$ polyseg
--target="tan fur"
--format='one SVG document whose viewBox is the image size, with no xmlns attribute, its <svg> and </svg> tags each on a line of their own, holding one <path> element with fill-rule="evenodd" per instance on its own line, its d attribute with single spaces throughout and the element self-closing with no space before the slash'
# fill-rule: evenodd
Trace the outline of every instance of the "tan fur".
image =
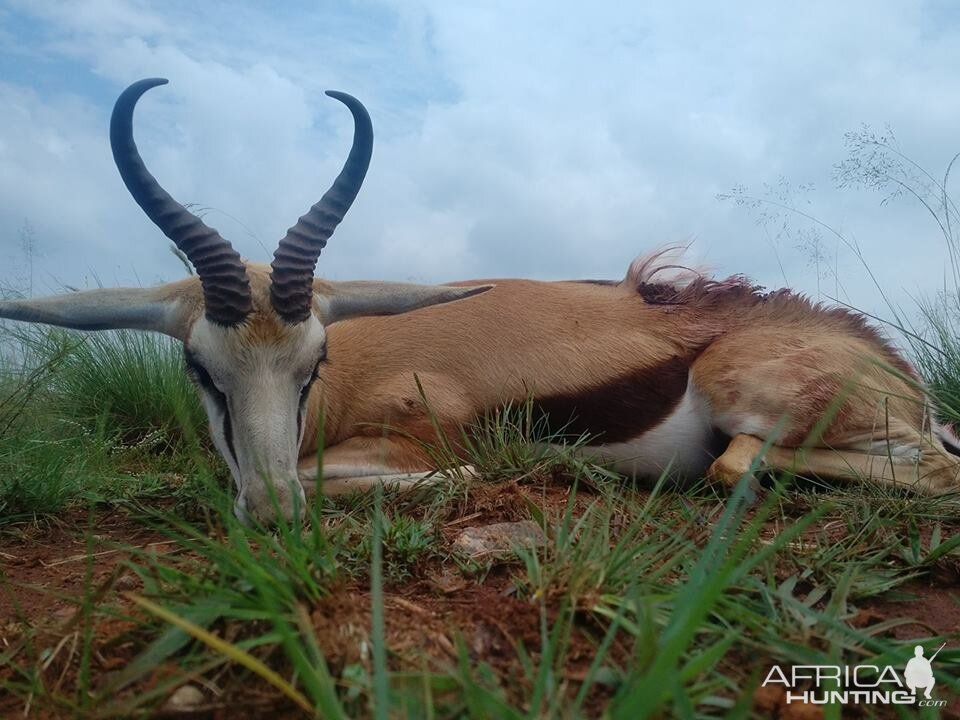
<svg viewBox="0 0 960 720">
<path fill-rule="evenodd" d="M 494 279 L 495 289 L 472 299 L 389 318 L 358 318 L 328 327 L 329 359 L 311 396 L 302 457 L 316 453 L 315 430 L 321 403 L 325 410 L 326 462 L 376 457 L 389 467 L 409 471 L 429 469 L 429 459 L 409 436 L 429 443 L 436 436 L 413 377 L 419 377 L 431 410 L 451 437 L 484 410 L 530 396 L 585 393 L 638 369 L 679 357 L 689 362 L 692 382 L 709 403 L 718 428 L 733 438 L 746 431 L 788 450 L 805 444 L 875 456 L 885 440 L 908 445 L 937 460 L 935 489 L 956 488 L 957 465 L 928 430 L 929 410 L 924 393 L 912 370 L 884 339 L 854 314 L 814 305 L 786 291 L 765 295 L 739 278 L 718 282 L 696 274 L 657 286 L 655 276 L 636 262 L 624 283 L 611 284 Z M 868 462 L 829 465 L 830 472 L 850 477 L 871 470 Z M 878 469 L 877 479 L 890 479 Z"/>
<path fill-rule="evenodd" d="M 380 467 L 400 472 L 430 471 L 430 460 L 421 443 L 435 440 L 435 429 L 420 396 L 414 376 L 420 380 L 431 410 L 451 439 L 481 412 L 533 396 L 582 394 L 645 367 L 656 366 L 676 357 L 689 363 L 692 383 L 708 402 L 717 427 L 735 440 L 710 469 L 711 477 L 727 484 L 745 472 L 765 439 L 775 442 L 764 458 L 766 466 L 840 477 L 866 476 L 940 492 L 957 489 L 958 466 L 931 432 L 928 402 L 919 380 L 901 356 L 856 314 L 815 305 L 787 290 L 765 295 L 739 277 L 718 281 L 655 256 L 635 261 L 621 283 L 550 282 L 510 279 L 484 280 L 496 286 L 480 296 L 392 317 L 363 317 L 336 323 L 327 328 L 328 356 L 309 398 L 301 460 L 308 474 L 318 447 L 316 433 L 321 406 L 324 414 L 325 467 Z M 248 269 L 255 311 L 239 330 L 238 344 L 283 346 L 288 330 L 275 316 L 269 304 L 269 267 L 249 264 Z M 189 307 L 188 319 L 203 312 L 199 282 L 192 278 L 164 287 L 165 300 L 175 298 Z M 916 455 L 884 461 L 883 443 L 917 449 Z M 330 284 L 316 280 L 317 295 L 332 292 Z M 798 456 L 798 447 L 813 448 Z"/>
<path fill-rule="evenodd" d="M 238 328 L 239 334 L 238 344 L 280 346 L 287 342 L 291 334 L 290 327 L 278 317 L 271 306 L 269 297 L 270 277 L 270 266 L 254 263 L 245 263 L 252 296 L 253 312 Z M 185 308 L 182 314 L 185 329 L 185 335 L 189 335 L 189 329 L 203 313 L 203 296 L 200 281 L 197 275 L 156 287 L 157 299 L 165 301 L 179 301 Z M 318 281 L 317 290 L 322 290 L 325 286 L 322 281 Z"/>
<path fill-rule="evenodd" d="M 488 280 L 496 287 L 480 296 L 448 305 L 445 312 L 438 306 L 391 318 L 361 318 L 328 327 L 329 362 L 321 374 L 322 384 L 310 397 L 313 408 L 325 397 L 327 446 L 360 432 L 366 434 L 363 423 L 378 422 L 401 423 L 406 431 L 429 430 L 413 375 L 418 374 L 431 407 L 447 426 L 470 421 L 478 411 L 533 394 L 562 393 L 616 378 L 637 365 L 652 364 L 688 350 L 669 338 L 679 336 L 673 317 L 659 321 L 637 294 L 628 290 L 575 283 L 547 283 L 523 280 Z"/>
</svg>

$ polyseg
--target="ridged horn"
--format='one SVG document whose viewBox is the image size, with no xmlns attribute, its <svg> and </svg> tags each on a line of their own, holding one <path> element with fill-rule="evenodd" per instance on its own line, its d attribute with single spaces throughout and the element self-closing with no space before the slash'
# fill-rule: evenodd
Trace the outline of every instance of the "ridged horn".
<svg viewBox="0 0 960 720">
<path fill-rule="evenodd" d="M 327 95 L 344 103 L 352 113 L 355 125 L 353 143 L 348 157 L 340 173 L 330 188 L 316 204 L 291 228 L 280 242 L 271 265 L 271 302 L 278 315 L 287 322 L 293 324 L 306 320 L 311 313 L 314 273 L 320 253 L 358 194 L 368 168 L 372 153 L 373 134 L 372 125 L 368 112 L 358 100 L 343 92 L 327 91 Z"/>
<path fill-rule="evenodd" d="M 206 316 L 215 323 L 226 326 L 233 326 L 242 322 L 252 310 L 251 294 L 245 268 L 239 255 L 219 233 L 173 199 L 147 170 L 134 142 L 132 124 L 134 109 L 139 98 L 149 89 L 168 83 L 166 79 L 154 78 L 141 80 L 129 86 L 118 98 L 111 117 L 110 140 L 114 159 L 123 181 L 137 203 L 166 236 L 171 239 L 193 264 L 202 283 Z"/>
</svg>

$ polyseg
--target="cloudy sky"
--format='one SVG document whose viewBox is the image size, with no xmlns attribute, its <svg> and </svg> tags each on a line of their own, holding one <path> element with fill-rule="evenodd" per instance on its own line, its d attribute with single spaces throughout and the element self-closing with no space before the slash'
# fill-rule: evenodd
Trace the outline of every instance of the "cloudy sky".
<svg viewBox="0 0 960 720">
<path fill-rule="evenodd" d="M 633 256 L 661 244 L 692 241 L 694 258 L 724 273 L 744 272 L 767 286 L 790 285 L 880 311 L 879 295 L 854 255 L 827 232 L 813 241 L 804 220 L 790 215 L 759 226 L 756 211 L 716 197 L 741 184 L 756 196 L 786 180 L 786 202 L 820 218 L 857 244 L 880 282 L 899 301 L 943 284 L 946 253 L 937 226 L 909 198 L 882 205 L 882 193 L 836 188 L 833 166 L 845 157 L 844 133 L 865 125 L 894 129 L 899 149 L 938 175 L 960 144 L 960 15 L 949 2 L 825 2 L 651 3 L 405 0 L 242 3 L 118 0 L 0 1 L 0 281 L 25 277 L 20 243 L 26 234 L 34 238 L 33 284 L 37 294 L 67 285 L 146 284 L 183 275 L 166 242 L 129 198 L 112 164 L 106 133 L 113 100 L 127 84 L 142 77 L 167 76 L 171 84 L 150 91 L 139 104 L 135 134 L 149 168 L 177 199 L 208 209 L 206 218 L 248 258 L 266 262 L 286 228 L 322 194 L 345 158 L 352 131 L 348 112 L 322 92 L 333 88 L 356 94 L 371 111 L 377 138 L 371 172 L 356 204 L 324 253 L 317 272 L 331 277 L 437 281 L 467 277 L 620 277 Z"/>
</svg>

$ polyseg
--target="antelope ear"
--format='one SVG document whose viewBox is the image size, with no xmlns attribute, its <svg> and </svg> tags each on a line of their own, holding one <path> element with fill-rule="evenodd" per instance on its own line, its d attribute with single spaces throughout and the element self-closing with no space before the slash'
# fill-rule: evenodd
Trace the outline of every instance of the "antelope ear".
<svg viewBox="0 0 960 720">
<path fill-rule="evenodd" d="M 159 332 L 183 340 L 186 334 L 188 315 L 186 303 L 161 294 L 157 289 L 118 288 L 90 290 L 40 298 L 6 301 L 0 301 L 0 318 L 39 323 L 61 327 L 82 330 L 136 329 Z"/>
<path fill-rule="evenodd" d="M 490 290 L 494 285 L 452 286 L 360 281 L 336 282 L 317 280 L 314 284 L 314 300 L 325 325 L 353 317 L 363 316 L 400 314 L 417 309 L 467 298 Z"/>
</svg>

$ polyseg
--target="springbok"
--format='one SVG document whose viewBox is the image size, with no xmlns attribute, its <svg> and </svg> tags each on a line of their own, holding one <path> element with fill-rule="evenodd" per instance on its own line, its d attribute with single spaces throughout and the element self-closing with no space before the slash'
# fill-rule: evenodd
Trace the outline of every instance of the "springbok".
<svg viewBox="0 0 960 720">
<path fill-rule="evenodd" d="M 670 263 L 662 252 L 634 261 L 622 282 L 497 280 L 430 286 L 375 282 L 330 282 L 313 277 L 318 256 L 360 189 L 372 152 L 372 126 L 364 106 L 348 94 L 327 92 L 350 109 L 356 126 L 350 156 L 329 191 L 282 238 L 270 267 L 244 262 L 225 239 L 171 198 L 146 170 L 133 139 L 131 116 L 142 93 L 167 81 L 148 78 L 126 88 L 115 105 L 109 130 L 114 158 L 126 186 L 146 214 L 189 258 L 198 275 L 149 289 L 103 289 L 0 303 L 0 317 L 84 330 L 131 328 L 162 332 L 183 342 L 185 362 L 208 414 L 213 439 L 235 478 L 237 515 L 269 524 L 279 512 L 291 519 L 304 505 L 304 487 L 315 479 L 318 443 L 323 441 L 322 490 L 331 494 L 382 483 L 411 484 L 436 471 L 422 445 L 436 439 L 437 425 L 451 438 L 482 413 L 529 399 L 559 428 L 596 438 L 588 450 L 635 478 L 669 472 L 731 484 L 748 472 L 761 453 L 763 466 L 844 480 L 871 479 L 937 494 L 959 489 L 955 440 L 933 421 L 928 399 L 914 371 L 889 343 L 857 314 L 813 304 L 788 290 L 764 294 L 740 276 L 721 280 Z"/>
</svg>

